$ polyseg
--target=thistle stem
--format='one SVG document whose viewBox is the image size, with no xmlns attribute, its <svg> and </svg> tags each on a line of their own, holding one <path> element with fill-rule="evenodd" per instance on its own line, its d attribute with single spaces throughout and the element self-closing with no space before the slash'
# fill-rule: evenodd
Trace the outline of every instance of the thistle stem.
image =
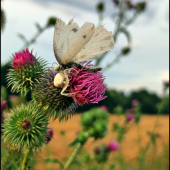
<svg viewBox="0 0 170 170">
<path fill-rule="evenodd" d="M 30 151 L 27 147 L 27 150 L 26 148 L 24 152 L 24 156 L 21 166 L 21 170 L 26 170 L 27 165 L 26 167 L 26 165 L 28 160 L 29 152 Z"/>
<path fill-rule="evenodd" d="M 63 170 L 67 170 L 73 161 L 80 150 L 82 146 L 82 144 L 80 143 L 78 143 L 75 149 L 72 154 L 67 161 L 65 165 Z"/>
</svg>

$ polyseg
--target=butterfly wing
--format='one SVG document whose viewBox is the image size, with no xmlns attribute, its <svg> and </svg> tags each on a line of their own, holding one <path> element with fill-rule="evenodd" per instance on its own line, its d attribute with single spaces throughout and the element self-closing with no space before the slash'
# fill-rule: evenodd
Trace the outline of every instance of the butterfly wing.
<svg viewBox="0 0 170 170">
<path fill-rule="evenodd" d="M 102 25 L 99 25 L 95 30 L 95 32 L 93 36 L 90 40 L 81 50 L 73 59 L 72 61 L 78 63 L 89 59 L 94 57 L 95 56 L 103 53 L 107 51 L 108 51 L 114 47 L 114 41 L 113 37 L 112 32 L 108 32 L 105 28 L 104 30 Z"/>
<path fill-rule="evenodd" d="M 87 22 L 80 28 L 79 27 L 77 23 L 73 22 L 73 19 L 69 21 L 70 22 L 66 25 L 61 19 L 57 19 L 55 26 L 54 36 L 53 43 L 54 53 L 57 60 L 59 64 L 67 64 L 67 63 L 72 61 L 73 59 L 82 49 L 92 37 L 95 32 L 95 29 L 94 24 Z"/>
</svg>

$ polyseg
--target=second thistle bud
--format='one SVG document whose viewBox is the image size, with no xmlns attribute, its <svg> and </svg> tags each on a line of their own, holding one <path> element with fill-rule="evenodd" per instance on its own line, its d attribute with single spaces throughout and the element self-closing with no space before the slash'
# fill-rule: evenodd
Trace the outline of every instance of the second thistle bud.
<svg viewBox="0 0 170 170">
<path fill-rule="evenodd" d="M 12 67 L 9 71 L 7 78 L 8 82 L 8 86 L 12 85 L 12 92 L 18 92 L 25 93 L 25 94 L 30 90 L 32 90 L 35 86 L 35 82 L 39 81 L 39 77 L 41 77 L 41 72 L 46 70 L 45 65 L 46 67 L 46 62 L 39 58 L 37 58 L 32 54 L 32 50 L 30 53 L 28 49 L 26 49 L 13 55 L 13 60 L 11 65 Z"/>
</svg>

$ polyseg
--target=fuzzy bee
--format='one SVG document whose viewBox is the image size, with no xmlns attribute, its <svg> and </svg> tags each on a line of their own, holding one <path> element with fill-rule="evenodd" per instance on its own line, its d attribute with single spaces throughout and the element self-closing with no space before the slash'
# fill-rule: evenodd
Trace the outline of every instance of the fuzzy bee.
<svg viewBox="0 0 170 170">
<path fill-rule="evenodd" d="M 53 46 L 55 57 L 59 65 L 54 66 L 54 70 L 59 71 L 56 75 L 54 79 L 54 86 L 62 88 L 61 95 L 72 96 L 72 94 L 64 93 L 68 86 L 69 85 L 68 72 L 75 67 L 81 68 L 84 66 L 80 63 L 84 61 L 85 61 L 105 52 L 113 48 L 114 46 L 114 40 L 112 34 L 112 32 L 108 32 L 101 24 L 96 29 L 93 23 L 86 22 L 80 29 L 78 25 L 78 24 L 73 21 L 73 19 L 70 20 L 67 25 L 60 19 L 57 19 L 55 26 L 53 42 Z M 92 67 L 94 68 L 87 67 L 83 67 L 88 71 L 96 72 L 101 70 L 103 68 L 99 67 Z"/>
</svg>

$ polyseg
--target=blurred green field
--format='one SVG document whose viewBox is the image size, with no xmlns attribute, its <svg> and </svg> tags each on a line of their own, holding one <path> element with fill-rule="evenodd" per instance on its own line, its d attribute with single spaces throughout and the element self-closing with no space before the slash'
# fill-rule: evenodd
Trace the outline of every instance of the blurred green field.
<svg viewBox="0 0 170 170">
<path fill-rule="evenodd" d="M 108 127 L 109 131 L 106 137 L 100 140 L 94 142 L 92 138 L 88 140 L 80 153 L 77 158 L 78 159 L 70 168 L 70 170 L 77 170 L 81 169 L 84 170 L 88 170 L 104 168 L 109 170 L 111 165 L 114 164 L 116 165 L 115 170 L 139 170 L 137 169 L 146 170 L 168 170 L 169 168 L 168 157 L 169 159 L 169 144 L 168 146 L 169 138 L 169 116 L 159 116 L 158 119 L 154 115 L 143 115 L 139 124 L 139 128 L 135 123 L 131 122 L 129 125 L 129 130 L 125 136 L 122 142 L 118 151 L 110 155 L 108 160 L 104 167 L 100 167 L 93 159 L 93 148 L 98 144 L 108 144 L 109 141 L 116 139 L 116 134 L 112 132 L 113 123 L 118 122 L 121 124 L 124 122 L 124 116 L 111 115 L 110 118 Z M 35 168 L 35 170 L 47 170 L 47 167 L 51 170 L 54 169 L 60 169 L 58 164 L 51 163 L 50 165 L 46 165 L 44 161 L 45 158 L 55 158 L 59 160 L 64 163 L 71 154 L 74 148 L 68 146 L 77 136 L 77 135 L 81 129 L 80 124 L 79 126 L 80 115 L 76 115 L 66 122 L 65 122 L 51 121 L 50 125 L 54 130 L 54 137 L 47 147 L 42 149 L 35 157 L 37 161 Z M 144 157 L 144 150 L 150 139 L 149 138 L 148 131 L 152 131 L 156 120 L 157 119 L 157 124 L 155 130 L 159 135 L 156 142 L 156 146 L 150 145 L 146 155 Z M 138 157 L 140 156 L 142 161 L 144 161 L 143 165 L 139 169 Z M 87 152 L 90 155 L 91 159 L 85 162 Z M 80 162 L 84 160 L 84 163 L 80 166 Z"/>
</svg>

